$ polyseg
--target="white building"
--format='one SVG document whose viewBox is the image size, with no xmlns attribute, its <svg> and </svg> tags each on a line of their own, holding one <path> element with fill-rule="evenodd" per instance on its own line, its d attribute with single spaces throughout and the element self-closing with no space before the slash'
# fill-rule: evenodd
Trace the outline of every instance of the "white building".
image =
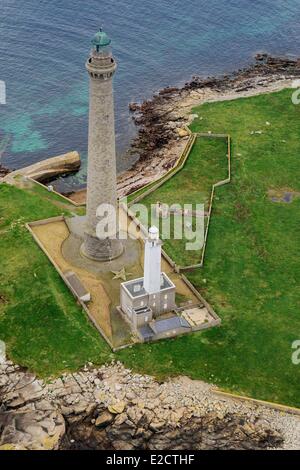
<svg viewBox="0 0 300 470">
<path fill-rule="evenodd" d="M 166 274 L 161 271 L 161 242 L 159 238 L 159 230 L 155 227 L 149 228 L 149 235 L 145 242 L 144 267 L 144 277 L 122 283 L 120 295 L 121 301 L 121 310 L 127 316 L 135 330 L 139 333 L 143 340 L 156 339 L 160 337 L 174 336 L 182 332 L 186 332 L 189 327 L 185 320 L 175 315 L 167 318 L 161 317 L 165 314 L 172 312 L 176 307 L 175 299 L 176 291 L 176 287 Z"/>
</svg>

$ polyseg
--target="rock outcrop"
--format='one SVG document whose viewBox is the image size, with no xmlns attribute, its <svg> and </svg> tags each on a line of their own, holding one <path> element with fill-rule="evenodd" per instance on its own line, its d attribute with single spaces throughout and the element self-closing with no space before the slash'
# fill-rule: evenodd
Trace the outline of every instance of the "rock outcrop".
<svg viewBox="0 0 300 470">
<path fill-rule="evenodd" d="M 36 163 L 24 168 L 19 169 L 7 174 L 2 181 L 8 181 L 18 175 L 26 176 L 40 182 L 47 182 L 56 177 L 70 173 L 76 172 L 80 168 L 81 162 L 79 153 L 75 151 L 47 159 Z"/>
<path fill-rule="evenodd" d="M 7 168 L 0 164 L 0 179 L 3 178 L 8 175 L 11 171 Z"/>
<path fill-rule="evenodd" d="M 229 449 L 300 448 L 300 417 L 286 414 L 247 402 L 243 403 L 218 396 L 210 385 L 182 377 L 159 383 L 154 378 L 133 373 L 117 362 L 97 369 L 90 363 L 77 373 L 65 374 L 59 378 L 47 383 L 8 361 L 0 365 L 0 449 L 32 449 L 36 450 L 61 449 L 114 449 L 118 450 L 141 449 L 161 450 L 166 449 Z"/>
<path fill-rule="evenodd" d="M 120 175 L 118 187 L 120 196 L 124 196 L 150 182 L 162 175 L 175 164 L 184 146 L 187 136 L 185 125 L 190 123 L 193 117 L 190 113 L 193 107 L 205 102 L 221 99 L 231 99 L 261 92 L 271 90 L 274 84 L 284 87 L 285 82 L 300 77 L 300 61 L 282 57 L 272 57 L 265 54 L 256 56 L 256 61 L 248 67 L 229 74 L 218 77 L 210 77 L 206 78 L 195 76 L 181 88 L 168 87 L 155 94 L 153 98 L 140 103 L 131 103 L 129 108 L 132 113 L 132 117 L 138 129 L 137 135 L 132 144 L 132 152 L 140 156 L 133 168 Z"/>
<path fill-rule="evenodd" d="M 133 144 L 134 148 L 141 156 L 141 160 L 152 158 L 154 152 L 159 150 L 178 138 L 178 131 L 187 120 L 182 105 L 180 110 L 180 103 L 193 96 L 200 99 L 203 92 L 209 90 L 215 94 L 219 93 L 234 92 L 241 93 L 261 86 L 266 87 L 272 82 L 300 77 L 300 61 L 282 57 L 272 57 L 266 54 L 258 54 L 254 63 L 246 68 L 218 77 L 210 77 L 206 78 L 195 76 L 181 88 L 172 88 L 168 87 L 155 94 L 152 99 L 140 103 L 131 103 L 129 108 L 133 115 L 133 119 L 138 127 L 138 134 Z"/>
</svg>

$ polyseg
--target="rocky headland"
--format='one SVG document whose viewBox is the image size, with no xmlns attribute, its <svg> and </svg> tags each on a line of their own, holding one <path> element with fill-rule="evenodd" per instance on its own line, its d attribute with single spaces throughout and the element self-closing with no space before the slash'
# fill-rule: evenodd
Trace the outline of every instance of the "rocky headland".
<svg viewBox="0 0 300 470">
<path fill-rule="evenodd" d="M 250 96 L 262 93 L 275 91 L 291 86 L 294 80 L 300 77 L 300 60 L 283 57 L 272 57 L 266 54 L 258 54 L 255 58 L 255 62 L 248 67 L 219 77 L 210 77 L 206 78 L 195 76 L 181 88 L 173 87 L 168 87 L 161 90 L 150 99 L 140 103 L 131 103 L 129 107 L 134 121 L 137 126 L 137 136 L 132 144 L 132 152 L 141 156 L 136 164 L 129 170 L 120 175 L 118 185 L 120 197 L 138 189 L 162 175 L 174 165 L 183 149 L 187 138 L 186 126 L 195 118 L 192 112 L 193 107 L 208 102 L 227 100 Z"/>
<path fill-rule="evenodd" d="M 133 373 L 118 362 L 96 368 L 91 362 L 78 372 L 65 374 L 51 381 L 40 380 L 33 374 L 9 361 L 0 364 L 0 450 L 100 449 L 117 450 L 146 449 L 154 450 L 239 449 L 300 449 L 300 416 L 285 413 L 250 402 L 245 402 L 218 395 L 211 385 L 184 377 L 173 378 L 161 383 L 152 377 Z"/>
</svg>

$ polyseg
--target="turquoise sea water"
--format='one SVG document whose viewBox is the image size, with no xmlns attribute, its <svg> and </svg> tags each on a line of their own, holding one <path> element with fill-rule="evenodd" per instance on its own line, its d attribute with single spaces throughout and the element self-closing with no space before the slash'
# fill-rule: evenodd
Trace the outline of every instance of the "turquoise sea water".
<svg viewBox="0 0 300 470">
<path fill-rule="evenodd" d="M 15 168 L 72 150 L 78 150 L 85 161 L 87 144 L 88 81 L 84 65 L 89 50 L 91 37 L 102 24 L 113 40 L 113 49 L 119 65 L 115 80 L 116 124 L 117 128 L 118 170 L 128 167 L 132 161 L 123 156 L 135 131 L 128 110 L 128 102 L 144 99 L 163 86 L 182 84 L 195 74 L 206 76 L 231 71 L 249 63 L 256 52 L 265 51 L 275 54 L 300 55 L 300 0 L 292 0 L 146 0 L 50 0 L 1 0 L 0 39 L 0 80 L 6 81 L 7 93 L 7 105 L 0 105 L 0 154 L 2 164 Z M 67 179 L 68 188 L 82 184 L 85 178 L 85 164 L 78 177 Z"/>
</svg>

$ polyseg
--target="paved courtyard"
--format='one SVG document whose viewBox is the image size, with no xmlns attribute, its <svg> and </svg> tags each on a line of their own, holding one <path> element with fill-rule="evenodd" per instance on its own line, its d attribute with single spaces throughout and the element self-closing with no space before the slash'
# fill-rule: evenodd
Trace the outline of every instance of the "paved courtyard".
<svg viewBox="0 0 300 470">
<path fill-rule="evenodd" d="M 117 309 L 120 299 L 120 284 L 123 280 L 115 273 L 122 272 L 128 280 L 143 276 L 144 243 L 142 234 L 137 233 L 125 211 L 120 218 L 120 228 L 128 228 L 129 232 L 138 238 L 125 240 L 125 253 L 118 259 L 108 262 L 97 262 L 89 260 L 80 255 L 81 235 L 80 218 L 55 220 L 50 220 L 45 223 L 32 224 L 31 229 L 34 234 L 53 264 L 60 270 L 64 277 L 70 272 L 74 273 L 85 289 L 91 296 L 91 301 L 87 303 L 88 312 L 99 331 L 105 335 L 114 349 L 129 345 L 140 340 L 133 335 L 129 325 L 120 314 Z M 182 296 L 192 305 L 199 304 L 199 300 L 180 275 L 174 272 L 172 267 L 166 260 L 162 258 L 162 271 L 166 273 L 175 284 L 177 293 Z"/>
</svg>

